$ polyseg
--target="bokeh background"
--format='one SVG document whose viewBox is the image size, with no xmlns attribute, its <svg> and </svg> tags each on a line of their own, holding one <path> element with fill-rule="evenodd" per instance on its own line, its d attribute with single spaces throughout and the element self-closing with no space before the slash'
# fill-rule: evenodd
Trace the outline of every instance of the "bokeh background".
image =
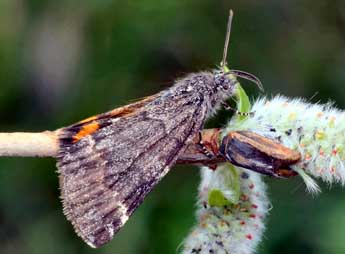
<svg viewBox="0 0 345 254">
<path fill-rule="evenodd" d="M 246 70 L 259 76 L 263 82 L 268 95 L 280 94 L 305 97 L 314 102 L 334 101 L 339 108 L 345 108 L 345 4 L 344 0 L 238 1 L 231 0 L 137 1 L 87 0 L 82 1 L 62 0 L 0 0 L 0 131 L 31 131 L 52 130 L 156 92 L 168 87 L 174 79 L 188 73 L 216 67 L 221 59 L 228 11 L 231 7 L 235 12 L 229 55 L 229 63 L 232 68 Z M 0 158 L 0 253 L 7 254 L 24 253 L 29 254 L 52 253 L 114 253 L 125 254 L 134 253 L 153 254 L 178 252 L 178 247 L 194 223 L 194 208 L 200 173 L 196 167 L 175 167 L 162 181 L 110 244 L 98 250 L 91 249 L 78 238 L 62 213 L 55 163 L 51 158 Z M 307 194 L 300 179 L 286 180 L 267 179 L 273 208 L 268 219 L 264 240 L 257 252 L 263 254 L 303 253 L 308 254 L 345 253 L 345 191 L 339 187 L 322 185 L 323 192 L 318 198 Z M 222 112 L 207 124 L 211 127 L 221 126 L 229 116 L 229 112 Z M 242 82 L 252 99 L 260 95 L 254 85 Z"/>
</svg>

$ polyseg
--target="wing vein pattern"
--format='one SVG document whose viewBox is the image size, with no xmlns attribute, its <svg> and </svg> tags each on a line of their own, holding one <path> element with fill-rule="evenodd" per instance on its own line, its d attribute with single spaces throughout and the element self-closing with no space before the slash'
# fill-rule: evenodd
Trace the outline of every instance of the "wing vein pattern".
<svg viewBox="0 0 345 254">
<path fill-rule="evenodd" d="M 77 233 L 92 247 L 99 247 L 111 240 L 113 236 L 123 225 L 152 189 L 169 170 L 192 138 L 202 127 L 206 114 L 201 94 L 199 100 L 188 101 L 185 97 L 166 99 L 159 97 L 135 112 L 125 116 L 110 118 L 104 117 L 93 120 L 101 127 L 92 134 L 86 136 L 75 142 L 70 139 L 76 126 L 71 126 L 64 129 L 61 139 L 61 147 L 57 165 L 60 173 L 60 185 L 65 215 L 72 223 Z M 83 125 L 79 123 L 78 128 Z"/>
</svg>

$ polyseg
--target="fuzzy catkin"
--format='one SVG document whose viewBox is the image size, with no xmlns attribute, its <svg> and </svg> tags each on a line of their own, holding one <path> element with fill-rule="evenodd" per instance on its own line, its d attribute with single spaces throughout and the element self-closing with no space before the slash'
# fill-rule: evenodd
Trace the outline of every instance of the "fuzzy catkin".
<svg viewBox="0 0 345 254">
<path fill-rule="evenodd" d="M 250 130 L 262 135 L 276 139 L 282 144 L 301 153 L 302 157 L 301 161 L 292 167 L 295 170 L 301 169 L 307 173 L 326 182 L 331 183 L 340 182 L 343 186 L 345 182 L 345 169 L 344 165 L 345 157 L 345 112 L 334 108 L 331 103 L 322 105 L 308 103 L 301 99 L 291 99 L 281 96 L 276 96 L 270 100 L 265 98 L 257 100 L 252 107 L 253 116 L 247 118 L 243 121 L 237 121 L 231 120 L 225 132 L 233 130 Z M 308 188 L 310 183 L 306 182 Z"/>
<path fill-rule="evenodd" d="M 233 187 L 227 180 L 232 177 L 229 167 L 225 164 L 213 171 L 205 167 L 201 169 L 201 182 L 199 190 L 197 217 L 198 223 L 184 242 L 183 254 L 192 254 L 196 253 L 201 254 L 253 254 L 262 237 L 264 229 L 264 220 L 269 208 L 268 200 L 266 194 L 266 187 L 259 174 L 235 167 L 234 170 L 239 177 L 237 181 L 239 185 L 239 198 L 237 204 L 231 204 L 223 206 L 210 206 L 209 201 L 209 195 L 212 190 L 219 190 L 229 199 L 235 195 Z"/>
<path fill-rule="evenodd" d="M 251 109 L 252 115 L 240 121 L 236 116 L 230 120 L 223 134 L 233 131 L 248 130 L 273 139 L 286 146 L 301 153 L 302 159 L 291 167 L 303 177 L 309 191 L 318 192 L 318 187 L 308 175 L 318 178 L 328 183 L 339 183 L 345 186 L 345 112 L 334 108 L 331 103 L 322 105 L 309 103 L 302 99 L 292 99 L 282 96 L 277 96 L 271 99 L 263 98 L 256 100 Z M 239 192 L 241 197 L 238 203 L 225 206 L 212 206 L 208 204 L 210 192 L 215 189 L 219 190 L 227 199 L 232 200 L 235 196 L 233 182 L 229 181 L 229 172 L 227 163 L 213 171 L 207 168 L 201 168 L 202 179 L 199 191 L 197 218 L 198 224 L 184 242 L 183 254 L 190 254 L 195 253 L 206 254 L 250 254 L 255 253 L 256 247 L 261 240 L 264 228 L 264 219 L 269 209 L 269 202 L 266 196 L 265 187 L 260 175 L 247 170 L 235 167 L 236 172 L 241 176 L 238 180 L 240 187 Z"/>
</svg>

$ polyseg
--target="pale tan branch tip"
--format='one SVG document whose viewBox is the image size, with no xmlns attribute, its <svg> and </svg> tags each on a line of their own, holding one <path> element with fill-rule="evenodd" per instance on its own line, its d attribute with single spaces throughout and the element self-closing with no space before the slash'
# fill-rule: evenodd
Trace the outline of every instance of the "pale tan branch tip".
<svg viewBox="0 0 345 254">
<path fill-rule="evenodd" d="M 59 139 L 58 134 L 60 130 L 54 131 L 47 131 L 36 133 L 23 132 L 5 133 L 0 133 L 0 157 L 16 157 L 14 156 L 23 157 L 57 157 L 59 150 Z M 204 143 L 206 146 L 218 151 L 219 129 L 210 129 L 201 131 L 201 140 L 199 140 L 199 134 L 186 149 L 184 153 L 179 158 L 177 162 L 179 164 L 216 164 L 224 161 L 224 158 L 218 156 L 217 151 L 213 158 L 207 157 L 200 149 L 200 142 Z"/>
<path fill-rule="evenodd" d="M 45 131 L 46 132 L 34 133 L 19 132 L 9 133 L 0 133 L 0 156 L 10 156 L 33 157 L 54 157 L 58 154 L 59 146 L 57 132 Z"/>
</svg>

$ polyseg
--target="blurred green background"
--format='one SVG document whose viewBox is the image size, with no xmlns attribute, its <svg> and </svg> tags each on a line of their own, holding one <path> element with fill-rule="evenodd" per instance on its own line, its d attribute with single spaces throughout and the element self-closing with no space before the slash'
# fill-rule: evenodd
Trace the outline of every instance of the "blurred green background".
<svg viewBox="0 0 345 254">
<path fill-rule="evenodd" d="M 238 1 L 190 0 L 180 1 L 164 0 L 160 1 L 146 0 L 136 1 L 86 0 L 82 1 L 62 0 L 0 0 L 0 131 L 31 131 L 52 130 L 156 92 L 168 87 L 174 79 L 187 73 L 214 68 L 221 60 L 228 11 L 231 7 L 235 13 L 231 39 L 229 63 L 232 68 L 245 70 L 256 74 L 263 82 L 268 95 L 280 94 L 305 97 L 314 102 L 326 102 L 331 99 L 341 108 L 345 108 L 345 4 L 344 0 Z M 91 249 L 78 238 L 62 213 L 55 162 L 52 158 L 0 158 L 0 253 L 36 253 L 117 253 L 121 254 L 138 253 L 176 253 L 177 249 L 195 221 L 193 213 L 199 179 L 198 169 L 194 167 L 175 167 L 150 195 L 144 203 L 110 244 L 98 250 Z M 273 208 L 270 212 L 264 239 L 258 252 L 262 254 L 285 253 L 345 253 L 345 196 L 342 188 L 323 185 L 323 192 L 317 199 L 307 194 L 300 179 L 286 180 L 267 179 Z M 223 111 L 207 126 L 222 126 L 230 114 Z M 242 82 L 251 97 L 255 98 L 259 95 L 254 85 Z"/>
</svg>

